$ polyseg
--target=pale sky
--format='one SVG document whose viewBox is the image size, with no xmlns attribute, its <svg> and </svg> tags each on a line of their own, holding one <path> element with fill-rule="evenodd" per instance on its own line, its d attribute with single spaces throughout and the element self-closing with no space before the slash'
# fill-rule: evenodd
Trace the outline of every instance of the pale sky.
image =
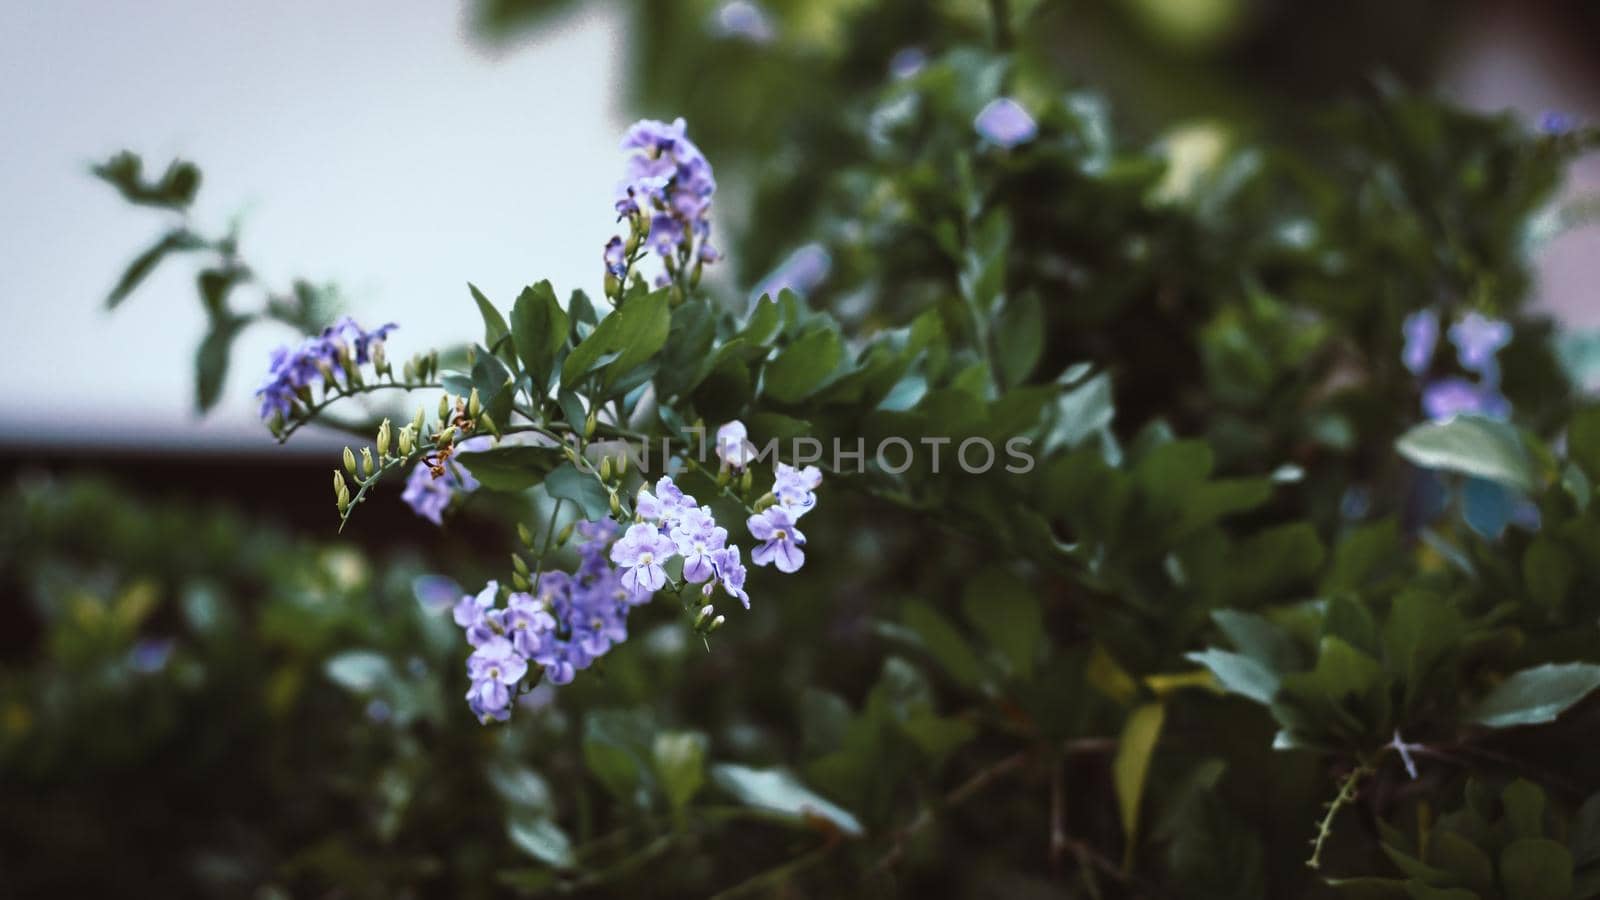
<svg viewBox="0 0 1600 900">
<path fill-rule="evenodd" d="M 605 4 L 492 56 L 467 39 L 457 3 L 376 0 L 278 0 L 270 4 L 151 0 L 129 5 L 92 0 L 0 1 L 0 120 L 6 129 L 0 167 L 0 317 L 6 390 L 0 393 L 0 436 L 10 439 L 216 444 L 267 440 L 251 401 L 271 347 L 294 336 L 277 326 L 251 330 L 239 341 L 223 401 L 203 424 L 192 413 L 192 357 L 204 329 L 189 259 L 175 257 L 112 315 L 102 299 L 127 262 L 158 235 L 164 213 L 129 206 L 86 171 L 90 163 L 125 147 L 140 153 L 157 173 L 175 153 L 198 162 L 205 172 L 195 219 L 209 230 L 242 215 L 243 255 L 278 289 L 297 276 L 338 282 L 363 324 L 392 319 L 403 326 L 390 340 L 392 355 L 482 336 L 466 285 L 470 279 L 504 307 L 524 284 L 547 277 L 562 291 L 599 289 L 601 247 L 612 232 L 611 194 L 622 162 L 616 146 L 624 121 L 617 90 L 621 15 Z"/>
</svg>

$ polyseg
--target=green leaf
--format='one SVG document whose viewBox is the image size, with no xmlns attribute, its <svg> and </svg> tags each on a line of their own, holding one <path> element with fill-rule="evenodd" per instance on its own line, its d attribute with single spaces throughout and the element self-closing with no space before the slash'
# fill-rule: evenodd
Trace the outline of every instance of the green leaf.
<svg viewBox="0 0 1600 900">
<path fill-rule="evenodd" d="M 970 686 L 976 684 L 981 676 L 978 659 L 960 632 L 942 615 L 922 603 L 911 603 L 905 608 L 902 618 L 905 625 L 919 637 L 924 647 L 958 683 Z"/>
<path fill-rule="evenodd" d="M 1569 552 L 1554 538 L 1547 533 L 1538 535 L 1528 546 L 1522 560 L 1522 573 L 1530 596 L 1537 602 L 1548 609 L 1558 609 L 1566 598 L 1579 573 L 1578 565 Z"/>
<path fill-rule="evenodd" d="M 789 771 L 782 769 L 759 769 L 733 764 L 719 764 L 712 768 L 712 779 L 718 787 L 745 805 L 772 813 L 775 817 L 803 827 L 812 825 L 815 820 L 823 820 L 848 836 L 858 837 L 865 833 L 859 821 L 850 812 L 809 790 Z"/>
<path fill-rule="evenodd" d="M 492 490 L 512 492 L 526 489 L 545 480 L 548 475 L 564 461 L 563 453 L 552 447 L 504 444 L 485 450 L 461 453 L 455 459 L 485 487 Z"/>
<path fill-rule="evenodd" d="M 570 462 L 564 462 L 550 472 L 543 482 L 549 495 L 555 498 L 569 500 L 576 504 L 586 520 L 601 520 L 610 514 L 610 493 L 592 474 L 580 471 Z"/>
<path fill-rule="evenodd" d="M 1251 657 L 1212 648 L 1204 651 L 1186 654 L 1186 658 L 1209 669 L 1226 691 L 1243 696 L 1263 705 L 1270 705 L 1278 692 L 1280 685 L 1279 676 Z"/>
<path fill-rule="evenodd" d="M 697 732 L 663 732 L 656 735 L 653 744 L 653 760 L 655 771 L 673 810 L 681 813 L 705 782 L 705 764 L 708 741 L 705 735 Z"/>
<path fill-rule="evenodd" d="M 484 345 L 493 353 L 497 353 L 501 348 L 501 343 L 510 336 L 510 329 L 502 315 L 474 284 L 468 283 L 469 289 L 483 320 L 485 331 Z"/>
<path fill-rule="evenodd" d="M 1433 831 L 1429 841 L 1429 854 L 1432 861 L 1470 889 L 1482 895 L 1493 896 L 1495 891 L 1495 878 L 1493 862 L 1485 852 L 1470 841 L 1458 834 L 1441 828 Z"/>
<path fill-rule="evenodd" d="M 249 319 L 240 317 L 217 320 L 198 347 L 196 357 L 196 407 L 202 414 L 214 407 L 221 395 L 228 369 L 232 342 Z"/>
<path fill-rule="evenodd" d="M 1600 666 L 1582 663 L 1546 664 L 1516 672 L 1492 689 L 1468 714 L 1468 721 L 1494 728 L 1503 728 L 1552 722 L 1563 712 L 1580 701 L 1600 685 Z"/>
<path fill-rule="evenodd" d="M 1159 703 L 1149 703 L 1134 709 L 1125 724 L 1112 765 L 1113 778 L 1125 840 L 1124 869 L 1130 869 L 1137 841 L 1140 807 L 1153 753 L 1164 722 L 1164 706 Z"/>
<path fill-rule="evenodd" d="M 670 315 L 667 291 L 658 291 L 630 299 L 619 309 L 602 319 L 593 332 L 569 354 L 562 367 L 561 387 L 570 388 L 591 371 L 602 366 L 607 370 L 602 383 L 608 387 L 659 351 L 665 342 L 670 330 Z"/>
<path fill-rule="evenodd" d="M 345 689 L 355 693 L 368 693 L 395 679 L 396 675 L 394 668 L 387 658 L 377 652 L 362 650 L 350 650 L 331 658 L 324 664 L 324 671 L 328 678 Z"/>
<path fill-rule="evenodd" d="M 1500 876 L 1508 900 L 1567 900 L 1571 897 L 1573 888 L 1572 858 L 1567 849 L 1555 841 L 1542 838 L 1523 838 L 1513 842 L 1502 851 L 1500 857 Z"/>
<path fill-rule="evenodd" d="M 1567 427 L 1567 456 L 1570 461 L 1578 465 L 1592 483 L 1600 480 L 1600 407 L 1589 407 L 1574 414 Z"/>
<path fill-rule="evenodd" d="M 1383 627 L 1384 654 L 1390 670 L 1403 679 L 1405 686 L 1405 702 L 1408 707 L 1416 698 L 1424 679 L 1437 662 L 1458 643 L 1466 628 L 1459 611 L 1453 603 L 1433 593 L 1420 590 L 1408 590 L 1396 597 Z"/>
<path fill-rule="evenodd" d="M 201 172 L 193 163 L 180 159 L 174 159 L 157 182 L 146 182 L 142 176 L 142 160 L 138 155 L 128 151 L 122 151 L 106 162 L 93 167 L 91 171 L 98 177 L 113 185 L 127 201 L 136 204 L 178 210 L 183 209 L 192 204 L 201 182 Z"/>
<path fill-rule="evenodd" d="M 1008 298 L 995 323 L 996 362 L 1005 384 L 1013 386 L 1023 383 L 1037 365 L 1044 349 L 1046 329 L 1042 306 L 1035 295 L 1029 293 Z"/>
<path fill-rule="evenodd" d="M 745 346 L 755 350 L 764 350 L 778 336 L 782 323 L 778 302 L 764 294 L 757 302 L 743 328 L 738 334 Z"/>
<path fill-rule="evenodd" d="M 1280 674 L 1301 669 L 1305 662 L 1302 650 L 1287 633 L 1264 617 L 1234 610 L 1217 610 L 1212 612 L 1212 619 L 1237 650 L 1273 672 Z"/>
<path fill-rule="evenodd" d="M 1544 815 L 1546 804 L 1545 794 L 1538 786 L 1524 779 L 1516 779 L 1501 792 L 1506 821 L 1513 837 L 1541 837 L 1544 833 Z"/>
<path fill-rule="evenodd" d="M 1114 418 L 1115 411 L 1110 377 L 1104 372 L 1062 393 L 1056 402 L 1052 424 L 1045 440 L 1045 455 L 1049 455 L 1060 449 L 1072 449 L 1108 429 Z"/>
<path fill-rule="evenodd" d="M 1531 491 L 1536 484 L 1531 461 L 1519 435 L 1512 425 L 1474 416 L 1457 416 L 1444 422 L 1419 424 L 1398 439 L 1396 446 L 1402 456 L 1422 468 L 1446 471 L 1482 478 L 1525 492 Z"/>
<path fill-rule="evenodd" d="M 963 594 L 962 610 L 966 618 L 988 643 L 1001 653 L 1016 676 L 1025 679 L 1031 676 L 1035 664 L 1040 638 L 1044 633 L 1042 616 L 1037 597 L 1027 583 L 1004 569 L 992 568 L 980 572 L 968 582 Z"/>
<path fill-rule="evenodd" d="M 763 393 L 782 403 L 797 403 L 814 393 L 830 381 L 844 356 L 844 346 L 837 332 L 829 328 L 819 328 L 807 333 L 782 350 L 766 367 L 763 379 Z"/>
<path fill-rule="evenodd" d="M 951 752 L 975 738 L 979 727 L 967 718 L 938 716 L 925 707 L 913 712 L 899 723 L 901 730 L 936 764 L 945 759 Z"/>
<path fill-rule="evenodd" d="M 507 824 L 507 834 L 512 844 L 540 861 L 552 866 L 564 868 L 572 867 L 576 863 L 570 838 L 553 820 L 545 816 L 524 815 L 510 819 Z"/>
<path fill-rule="evenodd" d="M 543 394 L 549 387 L 557 354 L 567 341 L 570 324 L 567 314 L 561 307 L 549 281 L 541 281 L 534 285 L 524 288 L 513 306 L 511 321 L 513 342 L 525 373 L 529 375 L 537 394 Z"/>
<path fill-rule="evenodd" d="M 646 787 L 652 780 L 652 725 L 649 717 L 641 712 L 618 710 L 598 710 L 587 715 L 584 724 L 583 753 L 586 767 L 614 797 L 626 804 L 644 804 L 648 798 Z"/>
<path fill-rule="evenodd" d="M 132 261 L 107 297 L 106 304 L 109 309 L 115 309 L 156 267 L 170 253 L 191 251 L 205 247 L 205 243 L 201 238 L 185 229 L 176 229 L 165 234 L 162 238 Z"/>
</svg>

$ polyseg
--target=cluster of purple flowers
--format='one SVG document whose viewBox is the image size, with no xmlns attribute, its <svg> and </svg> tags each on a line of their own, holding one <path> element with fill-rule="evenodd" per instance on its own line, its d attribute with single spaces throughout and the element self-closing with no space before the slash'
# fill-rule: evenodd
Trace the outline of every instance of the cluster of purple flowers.
<svg viewBox="0 0 1600 900">
<path fill-rule="evenodd" d="M 436 525 L 442 525 L 443 512 L 457 494 L 470 493 L 480 486 L 462 460 L 461 455 L 487 449 L 494 443 L 489 436 L 476 436 L 456 444 L 454 456 L 445 464 L 443 475 L 435 476 L 427 463 L 419 461 L 409 474 L 401 499 L 418 515 L 431 521 Z"/>
<path fill-rule="evenodd" d="M 469 644 L 474 648 L 466 663 L 471 685 L 466 697 L 470 709 L 482 722 L 505 721 L 531 667 L 540 666 L 543 678 L 555 685 L 569 684 L 580 671 L 627 639 L 627 616 L 632 607 L 650 601 L 653 592 L 633 589 L 624 584 L 623 574 L 606 560 L 620 528 L 608 520 L 578 525 L 580 563 L 575 572 L 543 572 L 534 586 L 536 593 L 513 592 L 503 607 L 499 603 L 500 586 L 492 580 L 479 594 L 463 596 L 454 609 L 454 621 L 464 629 Z"/>
<path fill-rule="evenodd" d="M 628 220 L 635 235 L 645 235 L 645 244 L 662 258 L 667 270 L 658 281 L 661 286 L 670 282 L 674 274 L 693 270 L 722 258 L 719 251 L 710 243 L 710 206 L 716 185 L 709 162 L 686 135 L 684 119 L 680 118 L 671 123 L 643 119 L 630 127 L 620 146 L 629 153 L 625 177 L 619 186 L 615 207 L 620 220 Z M 614 236 L 604 250 L 608 275 L 620 279 L 627 274 L 633 241 Z"/>
<path fill-rule="evenodd" d="M 749 609 L 750 599 L 744 588 L 747 575 L 738 545 L 728 544 L 728 530 L 718 525 L 709 506 L 700 506 L 693 496 L 685 494 L 669 476 L 663 476 L 654 484 L 654 491 L 642 487 L 635 500 L 635 521 L 611 549 L 610 559 L 620 567 L 622 584 L 627 589 L 651 593 L 664 587 L 667 581 L 666 563 L 676 556 L 682 557 L 682 579 L 687 584 L 704 584 L 703 593 L 708 599 L 718 586 Z"/>
<path fill-rule="evenodd" d="M 309 402 L 309 389 L 319 385 L 347 385 L 354 367 L 368 363 L 378 354 L 387 335 L 399 326 L 391 322 L 371 331 L 364 330 L 350 316 L 345 316 L 316 335 L 305 338 L 297 347 L 280 346 L 272 352 L 268 376 L 255 395 L 261 399 L 260 418 L 289 417 L 296 402 Z"/>
<path fill-rule="evenodd" d="M 1498 352 L 1510 342 L 1512 330 L 1508 323 L 1471 312 L 1449 327 L 1448 338 L 1456 348 L 1458 361 L 1462 369 L 1476 376 L 1476 380 L 1454 375 L 1425 380 L 1422 397 L 1423 412 L 1431 420 L 1443 420 L 1459 414 L 1475 414 L 1503 420 L 1509 417 L 1511 405 L 1500 389 L 1500 371 L 1497 359 Z M 1408 316 L 1403 325 L 1404 344 L 1401 361 L 1415 375 L 1426 378 L 1432 366 L 1441 329 L 1438 313 L 1431 309 L 1425 309 Z"/>
<path fill-rule="evenodd" d="M 1037 123 L 1023 106 L 1010 97 L 1000 97 L 987 104 L 974 118 L 974 127 L 978 134 L 988 142 L 1008 150 L 1032 140 L 1037 134 Z"/>
</svg>

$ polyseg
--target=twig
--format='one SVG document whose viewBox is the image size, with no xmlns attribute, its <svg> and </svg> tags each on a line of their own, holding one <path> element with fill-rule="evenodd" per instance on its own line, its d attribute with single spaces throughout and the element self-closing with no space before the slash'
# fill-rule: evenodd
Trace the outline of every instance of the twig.
<svg viewBox="0 0 1600 900">
<path fill-rule="evenodd" d="M 916 834 L 933 823 L 936 810 L 956 806 L 980 792 L 999 779 L 1021 768 L 1028 758 L 1028 752 L 1024 749 L 981 770 L 965 782 L 953 789 L 937 804 L 925 808 L 906 826 L 898 831 L 889 850 L 873 868 L 872 872 L 886 872 L 903 858 L 906 846 Z"/>
<path fill-rule="evenodd" d="M 1356 799 L 1360 781 L 1367 776 L 1374 774 L 1374 770 L 1366 761 L 1360 761 L 1342 781 L 1338 794 L 1328 803 L 1326 813 L 1318 824 L 1318 833 L 1312 842 L 1313 852 L 1306 864 L 1313 869 L 1320 869 L 1321 857 L 1326 841 L 1331 835 L 1333 822 L 1338 812 Z"/>
</svg>

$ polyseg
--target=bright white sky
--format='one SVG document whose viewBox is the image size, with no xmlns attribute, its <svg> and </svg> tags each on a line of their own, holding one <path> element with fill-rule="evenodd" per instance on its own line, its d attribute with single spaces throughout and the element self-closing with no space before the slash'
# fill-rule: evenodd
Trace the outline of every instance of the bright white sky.
<svg viewBox="0 0 1600 900">
<path fill-rule="evenodd" d="M 495 57 L 466 39 L 459 3 L 376 0 L 277 0 L 269 4 L 150 0 L 127 4 L 90 0 L 0 1 L 0 203 L 0 356 L 7 389 L 0 393 L 0 437 L 147 443 L 266 441 L 250 400 L 271 347 L 291 337 L 287 329 L 250 331 L 240 340 L 223 402 L 204 423 L 192 416 L 192 354 L 204 328 L 189 260 L 175 257 L 114 314 L 104 312 L 103 297 L 125 264 L 159 233 L 163 213 L 130 207 L 86 171 L 90 162 L 127 147 L 159 171 L 175 153 L 198 162 L 205 172 L 196 221 L 217 230 L 242 214 L 244 255 L 278 288 L 299 275 L 338 282 L 360 322 L 401 322 L 389 345 L 397 355 L 482 334 L 465 285 L 470 279 L 504 307 L 526 282 L 549 277 L 559 290 L 598 289 L 601 247 L 612 232 L 611 193 L 622 161 L 616 146 L 624 122 L 617 91 L 621 18 L 609 4 L 568 19 Z"/>
</svg>

